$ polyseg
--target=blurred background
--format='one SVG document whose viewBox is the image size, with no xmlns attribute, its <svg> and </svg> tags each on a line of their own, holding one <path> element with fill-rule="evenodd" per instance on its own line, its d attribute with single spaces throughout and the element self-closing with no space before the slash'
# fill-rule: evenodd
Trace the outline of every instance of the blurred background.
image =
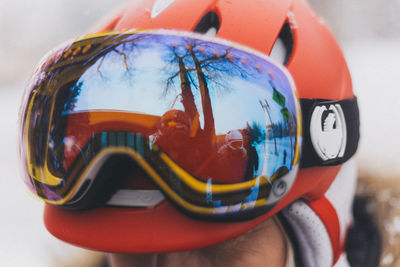
<svg viewBox="0 0 400 267">
<path fill-rule="evenodd" d="M 97 266 L 102 259 L 102 255 L 71 247 L 57 240 L 47 233 L 42 222 L 42 203 L 34 199 L 28 194 L 19 178 L 16 147 L 17 116 L 24 86 L 37 63 L 44 54 L 55 46 L 64 41 L 83 34 L 100 18 L 124 1 L 120 0 L 109 1 L 105 0 L 90 1 L 70 0 L 0 0 L 0 165 L 0 266 L 79 266 Z M 373 0 L 312 0 L 311 4 L 331 27 L 343 49 L 353 77 L 354 87 L 359 99 L 362 127 L 362 139 L 357 157 L 360 164 L 360 172 L 362 176 L 396 179 L 400 176 L 400 158 L 397 151 L 400 146 L 400 97 L 400 21 L 398 17 L 400 10 L 400 0 L 377 1 Z M 393 266 L 394 258 L 384 254 L 382 266 Z M 399 221 L 391 227 L 394 235 L 400 235 L 400 217 L 396 217 Z"/>
</svg>

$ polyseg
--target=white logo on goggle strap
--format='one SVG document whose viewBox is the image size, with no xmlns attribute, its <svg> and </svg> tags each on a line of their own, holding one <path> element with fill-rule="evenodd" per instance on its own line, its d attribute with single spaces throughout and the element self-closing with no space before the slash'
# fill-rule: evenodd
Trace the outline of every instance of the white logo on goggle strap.
<svg viewBox="0 0 400 267">
<path fill-rule="evenodd" d="M 311 118 L 310 129 L 311 140 L 314 148 L 319 157 L 324 161 L 343 157 L 346 148 L 347 136 L 347 132 L 344 114 L 340 104 L 330 104 L 329 109 L 324 105 L 315 107 Z"/>
<path fill-rule="evenodd" d="M 151 14 L 151 18 L 155 18 L 156 17 L 172 4 L 175 0 L 156 0 L 153 6 Z"/>
</svg>

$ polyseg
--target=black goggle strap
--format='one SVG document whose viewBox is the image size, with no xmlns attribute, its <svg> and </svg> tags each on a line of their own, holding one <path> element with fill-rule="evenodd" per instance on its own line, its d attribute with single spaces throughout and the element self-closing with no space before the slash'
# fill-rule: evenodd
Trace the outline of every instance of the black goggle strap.
<svg viewBox="0 0 400 267">
<path fill-rule="evenodd" d="M 356 97 L 347 99 L 335 101 L 320 99 L 300 99 L 303 117 L 303 145 L 300 166 L 302 168 L 317 166 L 330 166 L 342 164 L 352 157 L 357 150 L 360 136 L 359 130 L 360 126 L 359 111 Z"/>
</svg>

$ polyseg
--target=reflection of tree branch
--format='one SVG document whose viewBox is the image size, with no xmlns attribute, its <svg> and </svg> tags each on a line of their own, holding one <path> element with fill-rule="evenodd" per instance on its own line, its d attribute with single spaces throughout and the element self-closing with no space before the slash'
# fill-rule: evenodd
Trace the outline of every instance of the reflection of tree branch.
<svg viewBox="0 0 400 267">
<path fill-rule="evenodd" d="M 194 48 L 192 44 L 187 44 L 187 48 L 189 51 L 194 62 L 197 75 L 201 98 L 203 112 L 204 118 L 204 129 L 205 137 L 209 140 L 210 144 L 215 141 L 215 135 L 216 137 L 215 128 L 215 124 L 212 107 L 209 88 L 208 87 L 207 78 L 203 70 L 198 58 L 195 54 Z"/>
<path fill-rule="evenodd" d="M 174 81 L 173 80 L 181 73 L 179 72 L 176 73 L 172 76 L 168 78 L 166 82 L 166 86 L 163 94 L 164 96 L 164 98 L 167 94 L 169 90 L 169 87 L 174 84 Z"/>
<path fill-rule="evenodd" d="M 227 71 L 228 71 L 228 69 L 220 68 L 219 67 L 214 65 L 211 63 L 207 65 L 205 65 L 203 66 L 208 68 L 207 71 L 209 73 L 210 73 L 210 69 L 214 71 L 214 72 L 223 73 Z"/>
<path fill-rule="evenodd" d="M 228 92 L 232 91 L 230 90 L 232 89 L 228 87 L 226 83 L 220 82 L 221 81 L 217 78 L 221 77 L 219 75 L 215 75 L 215 76 L 219 76 L 212 79 L 212 81 L 217 85 L 222 88 L 223 88 Z"/>
<path fill-rule="evenodd" d="M 190 54 L 185 54 L 182 56 L 179 55 L 177 51 L 177 46 L 173 45 L 172 48 L 173 57 L 170 61 L 171 64 L 176 62 L 177 60 L 180 68 L 179 71 L 174 74 L 168 78 L 166 82 L 166 86 L 163 94 L 165 97 L 168 92 L 170 87 L 170 86 L 174 84 L 174 79 L 180 75 L 182 74 L 182 72 L 190 73 L 190 72 L 196 70 L 192 68 L 187 69 L 183 62 L 184 58 L 188 56 Z M 171 48 L 169 45 L 168 48 Z M 191 80 L 192 81 L 191 77 L 189 77 Z"/>
<path fill-rule="evenodd" d="M 82 74 L 99 60 L 103 61 L 105 56 L 111 51 L 116 49 L 117 46 L 126 44 L 130 44 L 134 45 L 137 41 L 143 38 L 145 36 L 138 34 L 133 39 L 131 34 L 120 34 L 118 35 L 114 35 L 103 37 L 99 37 L 91 39 L 85 39 L 81 41 L 73 43 L 70 47 L 61 52 L 61 59 L 56 62 L 52 62 L 52 64 L 48 71 L 53 70 L 57 70 L 57 73 L 63 76 L 62 81 L 67 84 L 79 78 Z M 86 51 L 73 56 L 68 57 L 68 51 L 77 49 L 79 47 L 90 47 L 87 49 L 81 49 L 81 51 Z M 99 73 L 101 73 L 98 68 Z M 68 68 L 64 67 L 68 66 Z"/>
<path fill-rule="evenodd" d="M 128 61 L 126 53 L 120 51 L 115 48 L 114 48 L 110 51 L 112 51 L 122 56 L 123 56 L 124 60 L 124 64 L 127 72 L 129 72 L 129 66 L 127 61 Z M 101 69 L 101 67 L 107 54 L 103 56 L 100 59 L 99 63 L 97 67 L 97 71 L 103 79 L 104 77 L 100 69 Z M 125 43 L 124 46 L 125 48 Z"/>
<path fill-rule="evenodd" d="M 191 83 L 196 89 L 199 89 L 193 78 L 191 74 L 189 72 L 188 76 Z"/>
<path fill-rule="evenodd" d="M 103 78 L 103 75 L 100 69 L 102 64 L 103 64 L 103 62 L 105 58 L 104 55 L 100 60 L 99 65 L 97 67 L 97 72 L 99 73 L 102 78 Z"/>
<path fill-rule="evenodd" d="M 208 64 L 211 61 L 218 61 L 216 60 L 226 59 L 228 57 L 229 53 L 232 48 L 228 48 L 225 50 L 225 54 L 221 55 L 219 55 L 215 53 L 214 56 L 213 56 L 209 58 L 204 59 L 198 62 L 202 65 L 202 64 L 207 62 Z"/>
<path fill-rule="evenodd" d="M 183 97 L 182 96 L 181 94 L 178 94 L 175 98 L 173 102 L 172 103 L 170 108 L 172 109 L 174 106 L 179 97 Z"/>
<path fill-rule="evenodd" d="M 52 64 L 47 68 L 47 72 L 53 75 L 58 75 L 62 76 L 62 79 L 53 78 L 55 80 L 64 82 L 56 85 L 60 88 L 66 86 L 65 89 L 71 91 L 67 94 L 72 97 L 66 101 L 73 104 L 66 104 L 71 111 L 74 107 L 73 103 L 74 103 L 79 94 L 73 92 L 73 87 L 69 86 L 70 83 L 75 84 L 84 73 L 98 62 L 97 71 L 103 79 L 101 68 L 107 55 L 112 51 L 114 51 L 124 56 L 124 64 L 129 71 L 126 53 L 119 52 L 116 48 L 121 45 L 124 46 L 129 43 L 133 48 L 137 41 L 143 38 L 145 36 L 139 34 L 135 35 L 127 34 L 117 34 L 119 35 L 102 36 L 94 38 L 81 40 L 74 43 L 69 47 L 62 51 L 59 57 L 55 57 L 56 62 L 51 62 Z M 72 55 L 71 51 L 81 51 L 78 53 Z M 55 90 L 52 86 L 50 90 Z"/>
<path fill-rule="evenodd" d="M 187 67 L 184 61 L 185 58 L 191 54 L 185 53 L 182 55 L 179 54 L 178 47 L 177 45 L 166 46 L 171 52 L 172 59 L 169 60 L 171 64 L 178 64 L 178 71 L 169 77 L 166 82 L 166 86 L 164 92 L 164 96 L 166 95 L 171 85 L 174 84 L 174 80 L 178 77 L 180 78 L 181 96 L 181 102 L 183 105 L 185 111 L 188 115 L 191 120 L 194 120 L 198 115 L 197 107 L 196 106 L 193 93 L 191 87 L 192 84 L 194 84 L 190 72 L 195 70 Z"/>
<path fill-rule="evenodd" d="M 127 62 L 127 58 L 126 54 L 122 52 L 117 50 L 117 49 L 114 48 L 113 51 L 124 57 L 124 64 L 127 70 L 129 69 L 128 63 Z"/>
<path fill-rule="evenodd" d="M 166 88 L 165 86 L 164 96 L 168 93 L 170 86 L 174 84 L 174 79 L 180 75 L 181 73 L 179 70 L 178 72 L 168 78 L 166 82 Z M 190 72 L 196 70 L 192 68 L 189 69 L 186 69 L 186 70 L 188 73 L 188 77 L 190 80 L 191 84 L 192 84 L 197 88 L 196 84 L 195 84 L 191 75 L 190 76 Z"/>
</svg>

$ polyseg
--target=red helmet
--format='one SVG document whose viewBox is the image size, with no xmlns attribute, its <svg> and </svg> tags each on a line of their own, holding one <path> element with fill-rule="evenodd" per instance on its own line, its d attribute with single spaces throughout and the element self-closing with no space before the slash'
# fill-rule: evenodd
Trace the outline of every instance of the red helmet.
<svg viewBox="0 0 400 267">
<path fill-rule="evenodd" d="M 100 207 L 88 210 L 73 211 L 46 204 L 44 218 L 47 229 L 55 236 L 70 243 L 87 248 L 105 251 L 128 253 L 162 252 L 193 249 L 219 243 L 244 233 L 277 213 L 297 199 L 305 198 L 311 201 L 322 197 L 335 179 L 343 162 L 353 155 L 359 135 L 349 136 L 358 131 L 358 127 L 347 127 L 347 140 L 341 141 L 348 144 L 346 149 L 340 147 L 337 153 L 325 153 L 327 148 L 323 146 L 308 128 L 324 128 L 321 118 L 331 107 L 336 108 L 332 112 L 338 117 L 350 110 L 354 110 L 354 105 L 349 104 L 354 98 L 350 75 L 341 51 L 332 34 L 325 24 L 314 12 L 305 0 L 266 0 L 249 2 L 241 1 L 211 0 L 198 1 L 178 0 L 143 0 L 132 1 L 106 20 L 95 32 L 124 31 L 131 29 L 161 29 L 203 33 L 234 42 L 275 58 L 288 68 L 296 86 L 298 97 L 301 101 L 303 114 L 303 147 L 312 147 L 302 151 L 302 164 L 289 191 L 267 212 L 244 221 L 228 222 L 216 222 L 196 219 L 182 213 L 167 200 L 153 207 L 141 208 Z M 189 126 L 201 127 L 198 116 L 188 117 L 178 111 L 172 110 L 164 114 L 164 131 L 170 131 L 176 125 L 180 126 L 181 135 L 194 135 Z M 235 131 L 245 148 L 251 141 L 246 130 Z M 223 143 L 226 136 L 213 136 L 215 143 Z M 289 157 L 290 151 L 284 151 L 283 155 L 285 162 Z M 130 176 L 144 176 L 139 172 L 131 171 Z M 315 110 L 320 110 L 320 116 L 309 115 Z M 239 154 L 242 157 L 251 157 L 251 152 Z M 332 127 L 336 129 L 340 123 L 339 118 L 337 123 Z M 279 173 L 287 173 L 286 169 L 280 169 Z M 73 54 L 81 51 L 71 50 Z"/>
</svg>

